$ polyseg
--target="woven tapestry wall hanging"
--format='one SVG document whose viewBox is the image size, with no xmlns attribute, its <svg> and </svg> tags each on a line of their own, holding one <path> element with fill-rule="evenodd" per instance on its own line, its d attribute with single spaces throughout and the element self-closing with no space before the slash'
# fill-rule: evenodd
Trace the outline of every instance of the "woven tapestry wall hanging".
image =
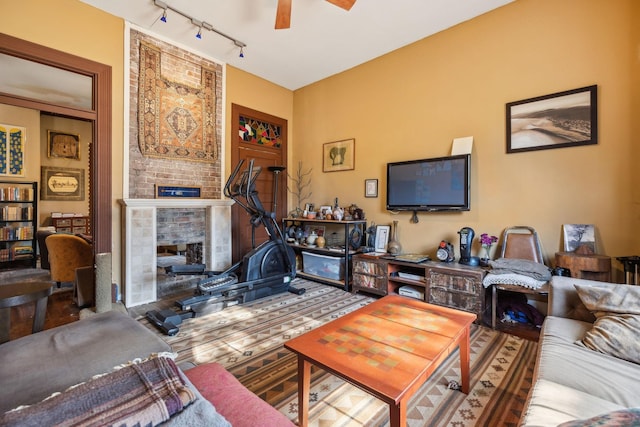
<svg viewBox="0 0 640 427">
<path fill-rule="evenodd" d="M 189 161 L 212 162 L 218 158 L 218 147 L 215 130 L 216 118 L 216 98 L 215 94 L 216 78 L 215 71 L 198 65 L 201 76 L 201 83 L 196 87 L 171 81 L 162 76 L 161 50 L 151 44 L 140 43 L 138 116 L 140 149 L 143 155 L 168 159 L 177 159 Z M 190 66 L 189 72 L 193 72 L 193 63 L 184 63 Z"/>
</svg>

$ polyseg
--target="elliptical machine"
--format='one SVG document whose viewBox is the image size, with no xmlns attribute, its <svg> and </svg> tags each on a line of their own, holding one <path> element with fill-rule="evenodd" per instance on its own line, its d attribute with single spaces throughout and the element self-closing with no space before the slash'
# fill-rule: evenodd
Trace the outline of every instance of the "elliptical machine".
<svg viewBox="0 0 640 427">
<path fill-rule="evenodd" d="M 224 195 L 232 199 L 249 214 L 252 228 L 252 250 L 243 256 L 243 259 L 222 272 L 205 271 L 204 264 L 178 265 L 166 267 L 167 274 L 176 275 L 202 275 L 207 276 L 200 280 L 193 296 L 176 301 L 176 305 L 181 311 L 167 309 L 158 311 L 154 310 L 146 312 L 147 319 L 166 335 L 175 335 L 179 330 L 179 326 L 183 320 L 218 311 L 227 307 L 287 291 L 299 294 L 304 293 L 304 289 L 293 288 L 289 285 L 295 277 L 296 272 L 295 253 L 285 242 L 284 236 L 276 220 L 276 213 L 266 211 L 259 198 L 255 186 L 257 178 L 261 171 L 261 167 L 254 167 L 254 160 L 250 161 L 248 167 L 240 174 L 244 160 L 240 160 L 224 186 Z M 270 239 L 255 247 L 255 229 L 260 225 L 264 226 Z M 274 198 L 277 197 L 277 174 L 276 172 Z"/>
</svg>

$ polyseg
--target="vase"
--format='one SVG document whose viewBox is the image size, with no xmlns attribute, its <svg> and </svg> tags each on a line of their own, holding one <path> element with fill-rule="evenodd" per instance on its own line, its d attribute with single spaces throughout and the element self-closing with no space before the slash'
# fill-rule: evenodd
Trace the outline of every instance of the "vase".
<svg viewBox="0 0 640 427">
<path fill-rule="evenodd" d="M 322 236 L 318 236 L 316 240 L 316 244 L 318 248 L 324 248 L 326 243 L 325 238 Z"/>
<path fill-rule="evenodd" d="M 393 255 L 397 255 L 401 253 L 402 246 L 401 245 L 397 238 L 397 231 L 398 221 L 393 221 L 391 228 L 390 236 L 390 240 L 388 241 L 387 248 L 387 252 Z"/>
<path fill-rule="evenodd" d="M 489 267 L 490 265 L 490 247 L 484 247 L 485 255 L 485 257 L 481 258 L 480 259 L 480 263 L 479 261 L 480 266 L 485 267 Z"/>
</svg>

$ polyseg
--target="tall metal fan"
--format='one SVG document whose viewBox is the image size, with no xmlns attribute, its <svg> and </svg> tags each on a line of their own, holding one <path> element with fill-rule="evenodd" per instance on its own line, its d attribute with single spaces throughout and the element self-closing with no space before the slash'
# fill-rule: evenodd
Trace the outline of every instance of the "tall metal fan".
<svg viewBox="0 0 640 427">
<path fill-rule="evenodd" d="M 290 28 L 291 8 L 292 0 L 278 0 L 276 18 L 275 29 L 286 29 Z M 347 11 L 349 11 L 354 4 L 356 0 L 325 0 Z"/>
</svg>

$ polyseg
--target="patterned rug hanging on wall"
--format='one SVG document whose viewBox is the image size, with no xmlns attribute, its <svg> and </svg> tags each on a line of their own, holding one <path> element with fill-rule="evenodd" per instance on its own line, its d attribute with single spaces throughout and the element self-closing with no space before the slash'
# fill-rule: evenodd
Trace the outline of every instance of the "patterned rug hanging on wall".
<svg viewBox="0 0 640 427">
<path fill-rule="evenodd" d="M 175 74 L 189 75 L 198 71 L 201 76 L 199 84 L 191 85 L 171 80 L 163 76 L 161 52 L 156 46 L 143 42 L 140 46 L 138 110 L 139 144 L 142 155 L 161 158 L 203 162 L 213 162 L 218 158 L 218 152 L 215 129 L 216 123 L 216 75 L 214 70 L 190 62 L 173 60 L 172 65 L 184 68 Z"/>
</svg>

